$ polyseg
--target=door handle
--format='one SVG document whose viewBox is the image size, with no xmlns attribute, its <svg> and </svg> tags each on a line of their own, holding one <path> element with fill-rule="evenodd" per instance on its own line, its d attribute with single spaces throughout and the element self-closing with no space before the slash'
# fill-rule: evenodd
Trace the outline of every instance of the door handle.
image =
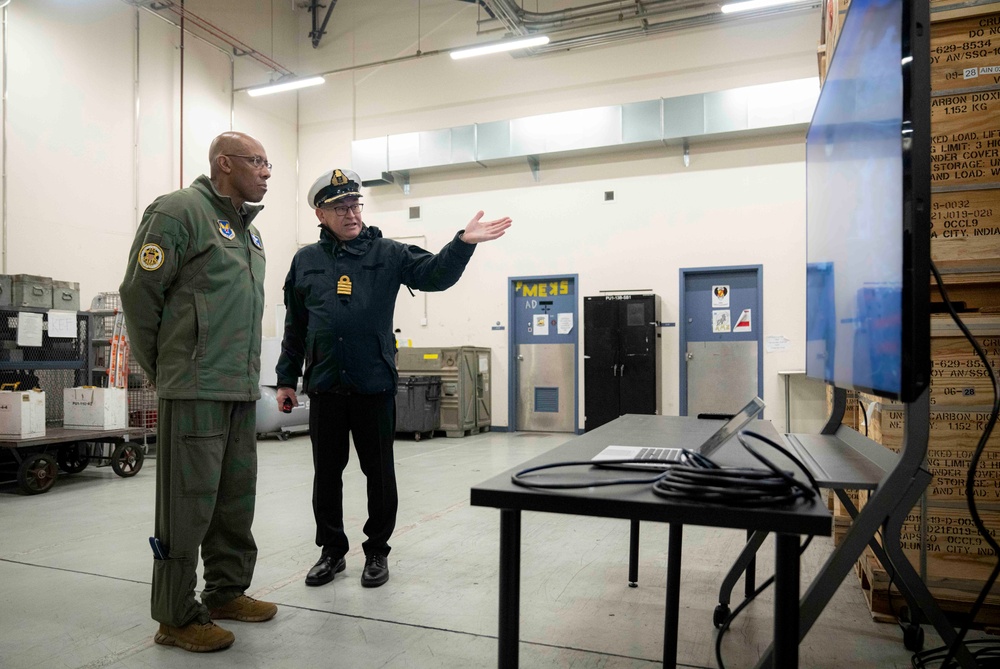
<svg viewBox="0 0 1000 669">
<path fill-rule="evenodd" d="M 616 362 L 613 366 L 613 376 L 617 377 L 617 372 L 618 366 Z"/>
<path fill-rule="evenodd" d="M 518 361 L 522 361 L 524 360 L 523 355 L 517 355 L 517 359 Z"/>
<path fill-rule="evenodd" d="M 624 375 L 625 366 L 623 362 L 623 364 L 621 364 L 620 371 L 622 378 Z"/>
</svg>

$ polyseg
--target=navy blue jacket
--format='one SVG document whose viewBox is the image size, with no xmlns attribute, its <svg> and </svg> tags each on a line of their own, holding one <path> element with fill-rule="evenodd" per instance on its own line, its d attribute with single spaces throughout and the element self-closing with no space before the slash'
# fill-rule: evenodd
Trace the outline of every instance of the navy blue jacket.
<svg viewBox="0 0 1000 669">
<path fill-rule="evenodd" d="M 393 320 L 396 297 L 401 285 L 427 292 L 444 290 L 457 283 L 476 247 L 459 239 L 461 232 L 436 255 L 418 247 L 383 238 L 378 227 L 366 226 L 355 240 L 340 242 L 323 226 L 319 241 L 301 249 L 295 254 L 283 287 L 286 313 L 281 353 L 276 367 L 278 385 L 295 388 L 301 374 L 305 393 L 342 393 L 379 394 L 395 392 L 398 376 L 395 363 L 396 351 Z"/>
</svg>

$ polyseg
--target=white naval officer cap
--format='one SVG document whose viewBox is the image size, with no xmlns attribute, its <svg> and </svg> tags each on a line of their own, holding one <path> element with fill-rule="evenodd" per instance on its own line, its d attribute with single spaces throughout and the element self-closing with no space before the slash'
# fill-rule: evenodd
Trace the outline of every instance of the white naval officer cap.
<svg viewBox="0 0 1000 669">
<path fill-rule="evenodd" d="M 320 176 L 311 187 L 308 194 L 308 204 L 316 210 L 346 197 L 362 197 L 360 193 L 360 177 L 353 171 L 345 169 L 333 169 Z"/>
</svg>

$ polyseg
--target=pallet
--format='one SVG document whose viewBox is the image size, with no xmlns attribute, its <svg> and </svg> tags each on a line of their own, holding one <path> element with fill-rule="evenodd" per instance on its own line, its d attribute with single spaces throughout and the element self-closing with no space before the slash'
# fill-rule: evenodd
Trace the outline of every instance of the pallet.
<svg viewBox="0 0 1000 669">
<path fill-rule="evenodd" d="M 873 621 L 895 623 L 899 615 L 908 612 L 907 602 L 894 583 L 890 593 L 888 574 L 872 553 L 870 548 L 866 548 L 864 553 L 854 567 Z M 955 627 L 960 627 L 966 624 L 973 601 L 961 601 L 934 596 L 938 606 Z M 974 629 L 994 633 L 1000 629 L 1000 604 L 987 602 L 981 609 L 976 620 L 970 627 Z"/>
</svg>

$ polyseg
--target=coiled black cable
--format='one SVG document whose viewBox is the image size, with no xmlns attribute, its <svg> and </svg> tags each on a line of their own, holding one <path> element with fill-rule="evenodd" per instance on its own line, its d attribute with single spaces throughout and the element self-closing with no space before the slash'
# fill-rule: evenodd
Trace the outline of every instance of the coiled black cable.
<svg viewBox="0 0 1000 669">
<path fill-rule="evenodd" d="M 691 460 L 692 464 L 673 466 L 653 483 L 653 492 L 663 498 L 748 507 L 765 507 L 791 504 L 799 499 L 812 499 L 819 496 L 819 487 L 813 476 L 795 456 L 771 439 L 753 431 L 745 430 L 738 433 L 737 437 L 744 448 L 765 465 L 767 469 L 753 468 L 720 468 L 702 455 L 700 460 Z M 810 485 L 804 484 L 763 456 L 750 445 L 748 438 L 757 439 L 773 447 L 790 459 L 806 476 Z"/>
</svg>

